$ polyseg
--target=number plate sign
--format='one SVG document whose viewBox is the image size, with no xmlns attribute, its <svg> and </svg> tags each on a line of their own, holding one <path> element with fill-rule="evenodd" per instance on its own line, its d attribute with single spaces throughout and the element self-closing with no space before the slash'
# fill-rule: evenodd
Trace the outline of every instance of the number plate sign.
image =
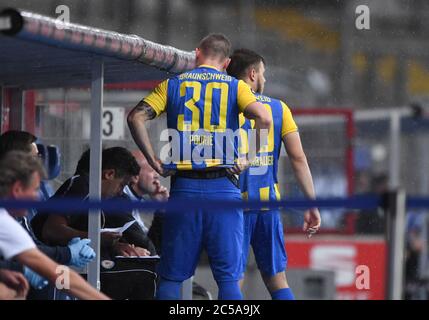
<svg viewBox="0 0 429 320">
<path fill-rule="evenodd" d="M 124 116 L 125 112 L 124 108 L 120 107 L 104 107 L 102 113 L 102 138 L 105 140 L 120 140 L 124 139 L 125 133 L 125 121 Z M 84 138 L 89 139 L 90 133 L 90 113 L 85 111 L 83 114 L 83 134 Z"/>
</svg>

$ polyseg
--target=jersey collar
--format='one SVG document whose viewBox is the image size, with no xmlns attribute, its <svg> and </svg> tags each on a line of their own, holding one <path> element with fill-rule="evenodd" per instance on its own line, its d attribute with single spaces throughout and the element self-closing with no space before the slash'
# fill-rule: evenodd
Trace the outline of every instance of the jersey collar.
<svg viewBox="0 0 429 320">
<path fill-rule="evenodd" d="M 216 68 L 216 67 L 210 65 L 205 64 L 199 65 L 198 68 L 208 68 L 213 69 L 219 71 L 221 71 Z"/>
</svg>

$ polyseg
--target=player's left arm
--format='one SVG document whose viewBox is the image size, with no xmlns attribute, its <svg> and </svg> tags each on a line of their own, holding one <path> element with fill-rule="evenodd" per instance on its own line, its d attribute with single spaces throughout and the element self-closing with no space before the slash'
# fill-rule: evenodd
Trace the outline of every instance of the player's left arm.
<svg viewBox="0 0 429 320">
<path fill-rule="evenodd" d="M 240 174 L 250 166 L 250 164 L 260 150 L 263 144 L 261 141 L 263 136 L 263 131 L 268 132 L 272 124 L 272 119 L 268 111 L 264 108 L 263 104 L 257 101 L 255 96 L 251 91 L 250 87 L 240 80 L 238 84 L 238 94 L 237 99 L 239 110 L 243 115 L 246 118 L 250 120 L 254 120 L 254 129 L 256 133 L 256 147 L 250 146 L 248 151 L 246 157 L 241 157 L 236 164 L 232 168 L 228 168 L 227 171 L 232 174 Z"/>
<path fill-rule="evenodd" d="M 301 190 L 308 199 L 314 199 L 316 198 L 313 180 L 310 168 L 308 164 L 307 158 L 303 149 L 298 129 L 294 121 L 291 113 L 288 107 L 282 103 L 283 107 L 282 139 L 287 153 L 290 159 L 293 170 Z M 305 213 L 303 230 L 309 234 L 310 237 L 313 233 L 317 232 L 320 227 L 321 221 L 320 214 L 317 208 L 312 208 Z"/>
</svg>

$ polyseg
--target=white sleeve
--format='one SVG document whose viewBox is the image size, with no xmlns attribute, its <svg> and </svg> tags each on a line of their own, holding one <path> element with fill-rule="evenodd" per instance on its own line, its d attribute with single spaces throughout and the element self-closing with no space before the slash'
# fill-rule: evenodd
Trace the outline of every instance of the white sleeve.
<svg viewBox="0 0 429 320">
<path fill-rule="evenodd" d="M 3 209 L 0 209 L 0 255 L 8 260 L 25 251 L 35 248 L 36 246 L 35 244 L 29 235 L 20 224 L 9 215 L 8 212 Z"/>
</svg>

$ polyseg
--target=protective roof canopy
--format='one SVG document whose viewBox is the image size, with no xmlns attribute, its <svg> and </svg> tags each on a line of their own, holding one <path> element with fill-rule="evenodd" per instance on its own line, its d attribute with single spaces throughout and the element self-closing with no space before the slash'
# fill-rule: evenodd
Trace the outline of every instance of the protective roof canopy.
<svg viewBox="0 0 429 320">
<path fill-rule="evenodd" d="M 49 47 L 45 45 L 2 36 L 0 38 L 0 84 L 4 86 L 17 86 L 30 89 L 88 85 L 91 80 L 91 68 L 92 58 L 97 55 L 85 52 Z M 121 60 L 116 58 L 104 57 L 104 79 L 105 83 L 129 82 L 133 81 L 165 79 L 168 76 L 166 72 L 138 62 Z"/>
<path fill-rule="evenodd" d="M 195 56 L 193 52 L 185 52 L 169 46 L 165 46 L 151 42 L 135 35 L 126 35 L 104 30 L 91 28 L 77 24 L 63 23 L 51 18 L 23 11 L 8 9 L 0 13 L 0 29 L 4 35 L 0 35 L 0 86 L 17 86 L 31 89 L 56 87 L 89 85 L 91 78 L 92 62 L 94 57 L 102 57 L 104 62 L 104 83 L 113 83 L 165 79 L 171 73 L 182 72 L 193 68 L 195 63 Z"/>
</svg>

